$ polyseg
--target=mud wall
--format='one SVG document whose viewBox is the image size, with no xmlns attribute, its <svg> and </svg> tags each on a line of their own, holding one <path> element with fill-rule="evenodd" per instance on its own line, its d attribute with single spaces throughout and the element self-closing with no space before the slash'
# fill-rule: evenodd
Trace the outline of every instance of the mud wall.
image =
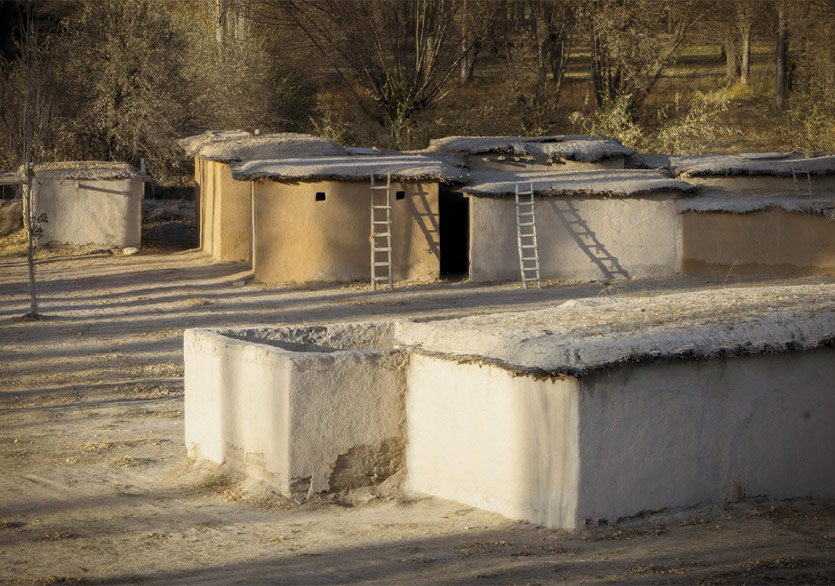
<svg viewBox="0 0 835 586">
<path fill-rule="evenodd" d="M 285 340 L 294 338 L 290 329 L 288 335 L 241 334 L 237 337 L 207 330 L 188 330 L 184 338 L 185 364 L 185 440 L 190 457 L 230 466 L 234 470 L 269 482 L 287 496 L 308 497 L 324 491 L 352 488 L 378 481 L 402 467 L 404 422 L 405 356 L 398 351 L 361 348 L 353 350 Z"/>
<path fill-rule="evenodd" d="M 256 183 L 255 242 L 256 249 L 254 267 L 256 279 L 263 282 L 352 281 L 370 279 L 370 194 L 368 182 L 310 182 L 291 184 L 260 180 Z M 391 191 L 392 257 L 395 279 L 426 281 L 439 278 L 440 267 L 438 186 L 434 183 L 393 183 Z M 403 192 L 402 200 L 396 198 L 396 192 Z"/>
<path fill-rule="evenodd" d="M 200 236 L 200 248 L 218 260 L 248 261 L 250 254 L 251 210 L 251 183 L 233 180 L 228 164 L 206 160 L 195 157 L 196 203 L 196 218 Z"/>
<path fill-rule="evenodd" d="M 141 208 L 143 196 L 143 182 L 138 179 L 122 179 L 118 180 L 36 179 L 32 191 L 33 208 L 37 211 L 37 215 L 46 214 L 47 222 L 40 225 L 44 232 L 38 241 L 41 243 L 57 242 L 81 245 L 92 244 L 122 247 L 141 245 Z"/>
<path fill-rule="evenodd" d="M 835 221 L 824 217 L 776 209 L 740 214 L 721 212 L 683 212 L 683 240 L 682 273 L 702 275 L 753 274 L 835 274 Z"/>
<path fill-rule="evenodd" d="M 408 488 L 550 527 L 573 528 L 605 518 L 610 522 L 639 512 L 749 496 L 834 498 L 835 490 L 835 439 L 830 422 L 835 415 L 835 394 L 830 381 L 835 377 L 835 350 L 827 348 L 812 351 L 694 361 L 679 360 L 619 367 L 578 379 L 537 380 L 494 367 L 413 354 L 409 369 L 407 473 Z"/>
<path fill-rule="evenodd" d="M 577 280 L 609 280 L 666 276 L 678 272 L 681 262 L 681 217 L 675 195 L 638 198 L 539 198 L 535 204 L 541 275 L 542 279 Z M 515 201 L 513 197 L 496 198 L 470 197 L 471 230 L 470 235 L 470 276 L 473 281 L 518 280 L 520 276 L 517 242 Z"/>
</svg>

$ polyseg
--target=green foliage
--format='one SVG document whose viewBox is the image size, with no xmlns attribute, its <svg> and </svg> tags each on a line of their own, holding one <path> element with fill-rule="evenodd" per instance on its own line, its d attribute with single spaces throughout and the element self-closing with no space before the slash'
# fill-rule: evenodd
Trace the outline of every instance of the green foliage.
<svg viewBox="0 0 835 586">
<path fill-rule="evenodd" d="M 680 95 L 676 94 L 673 102 L 667 104 L 658 111 L 656 131 L 653 136 L 641 145 L 644 150 L 673 154 L 699 154 L 716 142 L 717 138 L 730 132 L 729 128 L 721 122 L 721 116 L 727 109 L 726 102 L 709 101 L 703 94 L 696 93 L 689 105 L 685 106 Z"/>
<path fill-rule="evenodd" d="M 71 149 L 85 158 L 137 162 L 144 156 L 152 173 L 163 175 L 177 168 L 182 158 L 175 141 L 188 129 L 195 88 L 186 82 L 185 63 L 188 45 L 186 33 L 169 14 L 169 4 L 147 0 L 104 0 L 87 4 L 76 26 L 64 39 L 68 58 L 66 74 L 75 81 L 81 108 L 68 122 L 69 136 L 75 139 Z"/>
<path fill-rule="evenodd" d="M 645 138 L 644 130 L 635 118 L 634 112 L 632 108 L 632 97 L 628 94 L 624 94 L 613 100 L 608 97 L 604 98 L 602 105 L 589 116 L 585 117 L 579 112 L 572 113 L 569 118 L 576 131 L 584 134 L 605 136 L 618 139 L 622 144 L 631 148 L 638 148 Z"/>
</svg>

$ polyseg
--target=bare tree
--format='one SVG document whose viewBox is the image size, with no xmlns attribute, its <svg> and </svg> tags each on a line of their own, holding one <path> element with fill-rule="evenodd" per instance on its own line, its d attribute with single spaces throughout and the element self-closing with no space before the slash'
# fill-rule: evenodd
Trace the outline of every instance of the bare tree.
<svg viewBox="0 0 835 586">
<path fill-rule="evenodd" d="M 574 41 L 577 24 L 577 12 L 579 4 L 573 0 L 529 0 L 526 4 L 528 17 L 521 20 L 515 19 L 515 25 L 506 34 L 506 52 L 517 103 L 524 109 L 523 124 L 527 132 L 539 133 L 546 132 L 554 122 L 563 79 Z M 531 77 L 534 83 L 528 83 Z"/>
<path fill-rule="evenodd" d="M 35 114 L 38 97 L 38 85 L 37 26 L 30 0 L 21 8 L 20 23 L 22 54 L 26 75 L 25 91 L 23 99 L 23 115 L 20 122 L 21 152 L 21 195 L 23 200 L 24 222 L 27 233 L 28 288 L 30 296 L 30 308 L 23 318 L 32 320 L 40 318 L 39 305 L 35 268 L 35 245 L 41 231 L 40 224 L 47 219 L 37 213 L 32 200 L 32 190 L 35 179 L 35 166 L 40 156 L 40 141 L 36 129 Z"/>
<path fill-rule="evenodd" d="M 776 63 L 775 90 L 775 104 L 778 109 L 785 109 L 788 94 L 788 58 L 789 34 L 787 8 L 783 1 L 778 0 L 777 7 Z"/>
<path fill-rule="evenodd" d="M 457 35 L 454 16 L 456 5 L 450 0 L 264 0 L 264 2 L 309 38 L 331 67 L 346 84 L 362 107 L 364 102 L 361 95 L 367 93 L 378 106 L 382 116 L 377 116 L 366 108 L 366 113 L 390 129 L 397 143 L 403 138 L 413 117 L 446 95 L 444 86 L 459 64 L 470 45 L 460 43 Z"/>
<path fill-rule="evenodd" d="M 504 2 L 491 0 L 460 0 L 458 18 L 460 25 L 460 35 L 461 55 L 459 71 L 459 85 L 466 85 L 472 81 L 476 59 L 485 41 L 493 30 L 500 16 L 505 10 Z"/>
<path fill-rule="evenodd" d="M 626 111 L 633 112 L 638 110 L 672 61 L 692 28 L 712 10 L 713 2 L 703 0 L 637 0 L 630 2 L 619 0 L 602 0 L 584 5 L 585 19 L 590 32 L 592 53 L 591 74 L 594 93 L 598 105 L 603 106 L 620 101 L 625 101 Z"/>
</svg>

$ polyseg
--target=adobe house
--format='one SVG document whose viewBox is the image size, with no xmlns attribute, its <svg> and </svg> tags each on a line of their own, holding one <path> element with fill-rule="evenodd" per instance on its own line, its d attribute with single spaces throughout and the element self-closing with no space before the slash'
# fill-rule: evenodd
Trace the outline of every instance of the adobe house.
<svg viewBox="0 0 835 586">
<path fill-rule="evenodd" d="M 144 182 L 151 179 L 127 163 L 99 161 L 73 161 L 36 164 L 31 195 L 35 216 L 45 215 L 47 221 L 41 224 L 42 233 L 39 239 L 40 245 L 52 242 L 81 245 L 94 244 L 117 247 L 138 247 L 141 243 L 141 219 Z"/>
<path fill-rule="evenodd" d="M 243 131 L 210 131 L 203 134 L 190 137 L 177 141 L 188 155 L 194 157 L 195 175 L 195 219 L 199 234 L 199 247 L 217 260 L 250 261 L 251 250 L 252 200 L 251 185 L 247 182 L 238 182 L 233 179 L 229 167 L 230 163 L 258 157 L 301 156 L 308 154 L 340 154 L 345 151 L 328 140 L 304 134 L 288 133 L 258 135 Z"/>
<path fill-rule="evenodd" d="M 377 322 L 214 330 L 188 330 L 185 334 L 185 439 L 189 455 L 267 481 L 289 496 L 305 498 L 379 482 L 405 466 L 407 491 L 441 497 L 548 527 L 571 529 L 669 507 L 682 507 L 749 496 L 835 498 L 835 399 L 831 382 L 835 374 L 833 285 L 700 291 L 636 297 L 581 299 L 538 310 L 424 322 Z"/>
<path fill-rule="evenodd" d="M 256 279 L 263 282 L 355 281 L 369 279 L 371 272 L 370 248 L 371 218 L 370 184 L 373 177 L 377 185 L 384 185 L 390 176 L 391 234 L 393 279 L 423 281 L 439 279 L 443 244 L 440 235 L 439 184 L 461 181 L 465 171 L 459 162 L 449 157 L 417 153 L 384 153 L 370 149 L 345 149 L 344 154 L 253 159 L 230 164 L 231 175 L 234 181 L 251 183 L 254 196 L 254 270 Z"/>
<path fill-rule="evenodd" d="M 540 171 L 478 171 L 472 173 L 467 183 L 459 189 L 469 200 L 469 274 L 472 281 L 518 280 L 520 273 L 517 240 L 515 190 L 517 185 L 534 192 L 539 262 L 542 279 L 577 280 L 603 280 L 658 277 L 678 273 L 681 261 L 681 240 L 682 230 L 679 201 L 690 194 L 691 188 L 686 182 L 670 178 L 664 171 L 642 170 L 610 170 L 577 171 L 567 173 Z"/>
<path fill-rule="evenodd" d="M 683 225 L 682 271 L 689 274 L 835 274 L 835 156 L 797 153 L 754 153 L 735 155 L 714 155 L 698 157 L 670 157 L 670 168 L 673 174 L 697 187 L 696 197 L 682 205 Z"/>
</svg>

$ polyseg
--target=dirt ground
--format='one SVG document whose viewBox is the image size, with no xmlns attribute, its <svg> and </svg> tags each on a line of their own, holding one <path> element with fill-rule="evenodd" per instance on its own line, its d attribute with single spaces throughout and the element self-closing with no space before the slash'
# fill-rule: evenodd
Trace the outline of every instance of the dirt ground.
<svg viewBox="0 0 835 586">
<path fill-rule="evenodd" d="M 547 529 L 434 498 L 404 498 L 392 485 L 323 497 L 315 503 L 297 504 L 218 469 L 188 463 L 183 442 L 183 329 L 193 327 L 314 322 L 398 316 L 459 316 L 541 306 L 570 299 L 606 295 L 653 295 L 664 291 L 762 285 L 733 278 L 704 281 L 685 277 L 618 284 L 553 285 L 523 292 L 516 284 L 477 285 L 453 283 L 404 287 L 394 292 L 371 293 L 366 285 L 273 289 L 252 284 L 246 266 L 214 262 L 197 251 L 167 251 L 157 243 L 136 256 L 47 250 L 38 265 L 42 321 L 24 322 L 19 318 L 28 309 L 24 258 L 0 256 L 0 581 L 13 584 L 185 584 L 463 583 L 476 584 L 622 583 L 654 584 L 835 583 L 835 502 L 752 499 L 675 511 L 664 511 L 574 533 Z M 811 278 L 775 281 L 780 284 L 833 282 Z"/>
</svg>

